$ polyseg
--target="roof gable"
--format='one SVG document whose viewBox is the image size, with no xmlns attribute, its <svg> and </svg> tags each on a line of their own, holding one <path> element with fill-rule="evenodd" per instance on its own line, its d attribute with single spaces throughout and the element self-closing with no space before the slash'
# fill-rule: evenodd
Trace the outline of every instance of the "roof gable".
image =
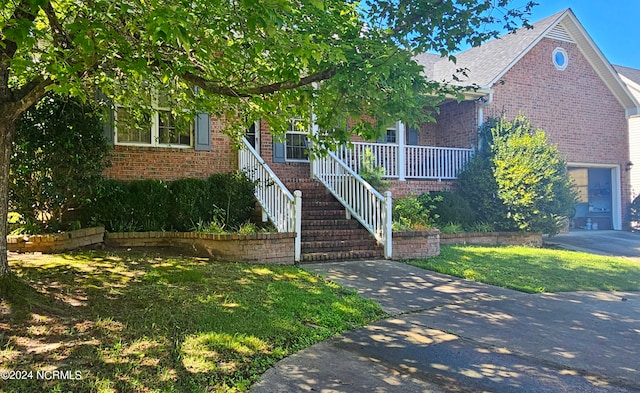
<svg viewBox="0 0 640 393">
<path fill-rule="evenodd" d="M 490 89 L 524 56 L 539 42 L 544 38 L 551 38 L 557 40 L 575 43 L 595 71 L 626 110 L 628 116 L 640 113 L 640 104 L 631 94 L 617 73 L 584 29 L 571 9 L 567 9 L 534 23 L 530 29 L 522 28 L 494 40 L 489 41 L 478 47 L 472 48 L 457 55 L 455 64 L 446 58 L 440 58 L 437 62 L 433 62 L 433 57 L 420 56 L 416 57 L 416 61 L 425 66 L 425 73 L 430 79 L 458 85 L 474 85 L 484 89 Z M 458 69 L 466 69 L 466 76 L 459 74 Z M 457 75 L 457 79 L 452 76 Z"/>
</svg>

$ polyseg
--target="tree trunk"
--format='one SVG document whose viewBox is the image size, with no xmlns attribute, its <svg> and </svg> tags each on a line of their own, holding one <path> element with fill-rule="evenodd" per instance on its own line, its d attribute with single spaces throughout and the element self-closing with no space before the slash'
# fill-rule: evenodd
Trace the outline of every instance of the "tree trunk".
<svg viewBox="0 0 640 393">
<path fill-rule="evenodd" d="M 14 119 L 5 117 L 5 118 L 0 117 L 0 277 L 10 275 L 10 269 L 8 263 L 7 236 L 8 232 L 8 211 L 9 189 L 10 159 L 12 150 L 12 141 L 15 130 L 16 122 Z"/>
</svg>

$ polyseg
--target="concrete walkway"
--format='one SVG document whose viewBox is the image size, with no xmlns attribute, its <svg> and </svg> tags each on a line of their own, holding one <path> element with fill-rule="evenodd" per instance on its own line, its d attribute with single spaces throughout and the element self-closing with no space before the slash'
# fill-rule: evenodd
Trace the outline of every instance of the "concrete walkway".
<svg viewBox="0 0 640 393">
<path fill-rule="evenodd" d="M 393 317 L 312 346 L 283 360 L 264 374 L 251 392 L 343 392 L 347 393 L 376 392 L 640 392 L 640 293 L 589 292 L 531 295 L 442 275 L 390 261 L 358 262 L 303 265 L 305 269 L 323 276 L 378 302 Z"/>
</svg>

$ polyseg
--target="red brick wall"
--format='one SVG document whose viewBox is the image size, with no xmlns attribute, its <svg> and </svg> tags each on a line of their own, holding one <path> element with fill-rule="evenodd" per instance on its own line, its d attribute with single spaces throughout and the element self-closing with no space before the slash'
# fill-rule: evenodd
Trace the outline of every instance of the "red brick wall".
<svg viewBox="0 0 640 393">
<path fill-rule="evenodd" d="M 503 112 L 509 118 L 513 118 L 521 111 L 532 121 L 533 125 L 544 130 L 551 143 L 557 144 L 567 161 L 622 165 L 628 161 L 627 122 L 624 109 L 589 64 L 575 44 L 548 39 L 543 39 L 512 68 L 494 87 L 494 102 L 487 107 L 485 115 L 499 116 Z M 570 62 L 564 71 L 557 70 L 552 62 L 552 52 L 557 47 L 565 48 Z"/>
<path fill-rule="evenodd" d="M 446 147 L 467 148 L 475 147 L 477 144 L 478 119 L 477 110 L 475 101 L 467 101 L 460 103 L 453 101 L 442 104 L 440 114 L 436 116 L 437 121 L 436 146 Z"/>
<path fill-rule="evenodd" d="M 426 192 L 449 191 L 455 188 L 456 180 L 445 180 L 441 181 L 433 180 L 409 180 L 403 181 L 395 180 L 391 180 L 389 189 L 392 193 L 392 198 L 400 198 L 408 196 L 415 196 Z"/>
<path fill-rule="evenodd" d="M 192 148 L 136 147 L 132 146 L 116 145 L 110 155 L 111 167 L 106 169 L 104 173 L 106 177 L 122 180 L 149 179 L 174 180 L 181 178 L 205 178 L 215 173 L 226 173 L 237 169 L 237 155 L 232 149 L 232 145 L 228 137 L 221 133 L 222 128 L 222 120 L 212 119 L 211 135 L 212 151 L 196 151 Z"/>
<path fill-rule="evenodd" d="M 531 120 L 533 125 L 544 130 L 550 142 L 557 145 L 561 153 L 568 162 L 596 164 L 619 165 L 621 169 L 621 193 L 623 199 L 622 213 L 626 212 L 628 203 L 626 196 L 630 194 L 630 185 L 628 173 L 624 169 L 629 159 L 628 136 L 628 125 L 624 109 L 590 65 L 575 44 L 548 39 L 543 39 L 513 67 L 504 76 L 501 82 L 494 85 L 494 102 L 487 107 L 485 116 L 498 116 L 503 113 L 511 119 L 521 111 Z M 552 52 L 557 47 L 563 47 L 568 55 L 568 67 L 563 71 L 557 70 L 552 61 Z"/>
<path fill-rule="evenodd" d="M 260 154 L 267 164 L 276 174 L 281 180 L 285 181 L 308 178 L 310 177 L 310 164 L 307 162 L 297 162 L 273 163 L 273 137 L 269 130 L 269 125 L 264 121 L 260 121 Z"/>
</svg>

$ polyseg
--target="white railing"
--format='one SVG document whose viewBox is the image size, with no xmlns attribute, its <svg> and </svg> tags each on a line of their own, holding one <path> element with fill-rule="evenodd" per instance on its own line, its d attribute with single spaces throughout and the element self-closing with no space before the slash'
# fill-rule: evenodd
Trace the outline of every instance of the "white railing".
<svg viewBox="0 0 640 393">
<path fill-rule="evenodd" d="M 354 172 L 359 172 L 362 161 L 366 151 L 370 150 L 374 157 L 376 166 L 385 168 L 385 177 L 390 178 L 398 178 L 398 167 L 397 162 L 399 149 L 397 144 L 383 143 L 375 143 L 353 142 L 351 149 L 347 148 L 342 148 L 336 153 L 337 157 L 347 164 Z"/>
<path fill-rule="evenodd" d="M 245 138 L 239 152 L 239 169 L 245 172 L 250 179 L 256 183 L 255 195 L 262 208 L 263 218 L 266 215 L 276 227 L 279 232 L 295 232 L 295 262 L 301 262 L 301 225 L 302 193 L 298 189 L 292 194 L 269 167 Z"/>
<path fill-rule="evenodd" d="M 312 162 L 312 173 L 345 207 L 349 216 L 355 217 L 376 239 L 384 248 L 385 258 L 390 259 L 392 254 L 392 203 L 391 192 L 387 191 L 384 196 L 377 191 L 368 183 L 361 178 L 353 169 L 348 166 L 333 152 L 329 152 L 326 156 L 314 158 Z"/>
<path fill-rule="evenodd" d="M 336 155 L 349 166 L 353 171 L 358 172 L 365 152 L 369 150 L 373 153 L 376 165 L 385 168 L 385 177 L 390 178 L 435 179 L 439 180 L 448 179 L 455 179 L 472 157 L 474 153 L 473 149 L 424 146 L 406 145 L 402 148 L 395 144 L 383 144 L 363 142 L 352 142 L 352 148 L 343 147 Z M 401 168 L 403 162 L 405 167 Z"/>
<path fill-rule="evenodd" d="M 420 179 L 456 179 L 458 175 L 473 156 L 474 152 L 473 149 L 420 146 L 406 146 L 406 177 Z"/>
</svg>

